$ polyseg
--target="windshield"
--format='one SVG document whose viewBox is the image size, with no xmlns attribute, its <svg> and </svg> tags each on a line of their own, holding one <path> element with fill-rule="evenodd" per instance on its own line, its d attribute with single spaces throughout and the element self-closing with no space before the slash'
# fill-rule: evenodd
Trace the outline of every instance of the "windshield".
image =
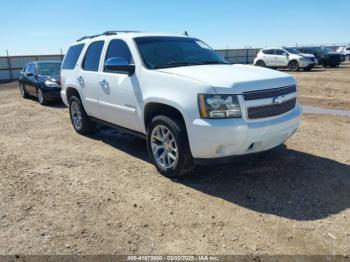
<svg viewBox="0 0 350 262">
<path fill-rule="evenodd" d="M 140 37 L 134 39 L 138 48 L 144 63 L 147 68 L 152 69 L 172 67 L 196 65 L 213 64 L 227 64 L 228 62 L 203 42 L 197 39 L 182 37 Z"/>
<path fill-rule="evenodd" d="M 290 53 L 293 54 L 300 54 L 301 52 L 294 48 L 283 48 L 286 50 Z"/>
<path fill-rule="evenodd" d="M 60 74 L 61 67 L 61 63 L 59 62 L 55 62 L 53 63 L 38 63 L 38 74 L 41 75 L 55 75 Z"/>
<path fill-rule="evenodd" d="M 321 47 L 321 49 L 322 51 L 327 53 L 330 52 L 334 52 L 331 48 L 323 47 Z"/>
</svg>

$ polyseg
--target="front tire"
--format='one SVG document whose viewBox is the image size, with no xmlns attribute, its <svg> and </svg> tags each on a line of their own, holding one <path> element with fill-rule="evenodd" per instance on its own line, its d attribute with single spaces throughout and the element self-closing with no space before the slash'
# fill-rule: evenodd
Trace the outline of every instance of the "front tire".
<svg viewBox="0 0 350 262">
<path fill-rule="evenodd" d="M 182 176 L 190 172 L 194 168 L 193 159 L 190 150 L 185 126 L 183 122 L 178 119 L 172 119 L 166 116 L 159 115 L 153 118 L 148 128 L 147 137 L 147 147 L 149 155 L 159 172 L 165 176 L 173 178 Z"/>
<path fill-rule="evenodd" d="M 95 128 L 95 124 L 89 117 L 86 113 L 81 102 L 79 98 L 73 95 L 70 99 L 69 108 L 70 114 L 70 118 L 73 126 L 76 132 L 80 134 L 87 134 L 91 133 L 94 129 Z"/>
<path fill-rule="evenodd" d="M 39 104 L 42 105 L 47 105 L 47 100 L 46 100 L 43 92 L 40 87 L 39 89 L 38 87 L 37 91 L 37 95 Z"/>
<path fill-rule="evenodd" d="M 289 62 L 288 66 L 289 70 L 295 72 L 299 70 L 299 63 L 295 60 L 291 60 L 293 61 Z"/>
</svg>

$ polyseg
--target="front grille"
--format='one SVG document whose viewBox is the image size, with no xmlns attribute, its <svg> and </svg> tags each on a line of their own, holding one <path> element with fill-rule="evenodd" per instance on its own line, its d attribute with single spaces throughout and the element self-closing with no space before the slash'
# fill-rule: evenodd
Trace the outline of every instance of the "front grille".
<svg viewBox="0 0 350 262">
<path fill-rule="evenodd" d="M 249 119 L 257 119 L 275 116 L 282 114 L 291 110 L 295 107 L 296 102 L 296 98 L 293 98 L 282 103 L 278 103 L 266 105 L 261 106 L 251 107 L 247 109 L 247 115 Z"/>
<path fill-rule="evenodd" d="M 243 93 L 244 100 L 251 100 L 268 98 L 284 95 L 291 93 L 296 92 L 296 86 L 294 85 L 290 86 L 289 86 L 278 88 L 263 90 L 247 92 Z"/>
</svg>

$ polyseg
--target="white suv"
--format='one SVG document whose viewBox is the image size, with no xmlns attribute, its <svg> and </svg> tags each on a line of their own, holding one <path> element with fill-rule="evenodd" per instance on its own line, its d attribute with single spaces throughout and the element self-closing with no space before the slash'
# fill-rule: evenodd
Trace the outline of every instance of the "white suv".
<svg viewBox="0 0 350 262">
<path fill-rule="evenodd" d="M 260 51 L 254 61 L 255 65 L 263 67 L 278 68 L 288 68 L 292 71 L 297 71 L 301 68 L 307 71 L 311 70 L 318 62 L 315 56 L 310 54 L 303 54 L 294 48 L 267 48 L 260 50 Z"/>
<path fill-rule="evenodd" d="M 221 160 L 232 156 L 264 151 L 276 147 L 293 135 L 299 124 L 302 110 L 297 98 L 295 78 L 290 75 L 273 70 L 244 65 L 231 65 L 204 43 L 196 38 L 180 35 L 158 34 L 112 31 L 96 36 L 84 37 L 71 45 L 64 59 L 61 73 L 62 99 L 69 108 L 72 123 L 77 133 L 84 134 L 92 131 L 96 121 L 142 137 L 146 138 L 149 155 L 160 172 L 167 176 L 173 177 L 185 174 L 197 163 L 209 163 L 208 159 Z"/>
<path fill-rule="evenodd" d="M 339 47 L 336 52 L 344 55 L 346 60 L 349 60 L 350 58 L 350 46 L 345 46 L 347 47 Z"/>
</svg>

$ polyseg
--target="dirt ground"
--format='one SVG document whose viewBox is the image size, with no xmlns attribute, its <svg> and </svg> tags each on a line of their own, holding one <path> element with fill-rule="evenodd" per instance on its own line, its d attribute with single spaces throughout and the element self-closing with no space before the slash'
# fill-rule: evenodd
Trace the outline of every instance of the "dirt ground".
<svg viewBox="0 0 350 262">
<path fill-rule="evenodd" d="M 338 109 L 346 109 L 350 110 L 350 62 L 346 62 L 341 64 L 339 68 L 326 68 L 318 67 L 308 72 L 301 71 L 292 74 L 298 79 L 299 97 L 302 103 L 315 106 Z"/>
<path fill-rule="evenodd" d="M 60 104 L 42 107 L 35 101 L 21 99 L 16 83 L 0 85 L 0 254 L 216 254 L 350 254 L 350 117 L 304 115 L 300 130 L 283 146 L 264 154 L 239 158 L 230 165 L 203 167 L 198 167 L 190 178 L 179 180 L 171 180 L 160 175 L 149 162 L 144 141 L 134 137 L 117 133 L 111 129 L 100 127 L 98 133 L 88 137 L 76 134 L 71 126 L 67 109 Z M 350 108 L 350 65 L 341 68 L 295 73 L 300 85 L 301 100 L 310 104 L 341 108 Z"/>
</svg>

